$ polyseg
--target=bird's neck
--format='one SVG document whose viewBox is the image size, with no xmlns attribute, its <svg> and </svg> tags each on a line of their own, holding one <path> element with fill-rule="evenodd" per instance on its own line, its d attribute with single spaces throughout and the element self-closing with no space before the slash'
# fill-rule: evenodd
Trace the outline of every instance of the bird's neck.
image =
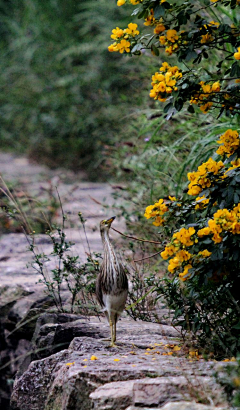
<svg viewBox="0 0 240 410">
<path fill-rule="evenodd" d="M 111 244 L 108 231 L 102 231 L 101 234 L 104 252 L 103 259 L 104 257 L 104 262 L 111 265 L 112 271 L 116 271 L 116 274 L 119 270 L 119 264 L 116 255 L 115 251 L 112 244 Z"/>
</svg>

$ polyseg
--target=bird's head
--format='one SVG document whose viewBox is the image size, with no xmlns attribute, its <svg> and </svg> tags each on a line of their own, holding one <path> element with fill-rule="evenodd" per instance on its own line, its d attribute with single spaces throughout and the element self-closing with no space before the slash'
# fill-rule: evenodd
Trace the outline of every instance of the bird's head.
<svg viewBox="0 0 240 410">
<path fill-rule="evenodd" d="M 105 231 L 109 231 L 110 228 L 112 223 L 116 217 L 117 216 L 114 216 L 106 220 L 102 220 L 100 223 L 100 231 L 103 232 Z"/>
</svg>

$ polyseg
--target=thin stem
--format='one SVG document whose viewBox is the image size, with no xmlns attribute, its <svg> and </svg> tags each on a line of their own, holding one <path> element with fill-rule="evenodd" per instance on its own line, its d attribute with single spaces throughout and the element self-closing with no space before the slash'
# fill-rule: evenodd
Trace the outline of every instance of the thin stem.
<svg viewBox="0 0 240 410">
<path fill-rule="evenodd" d="M 142 258 L 143 259 L 134 260 L 134 262 L 139 262 L 144 260 L 149 259 L 161 253 L 162 251 L 161 249 L 160 251 L 156 253 L 146 257 Z"/>
<path fill-rule="evenodd" d="M 162 246 L 162 242 L 161 242 L 146 240 L 138 238 L 124 234 L 118 230 L 112 227 L 111 228 L 111 229 L 123 236 L 128 238 L 131 239 L 142 242 L 152 243 L 157 244 L 161 244 Z"/>
</svg>

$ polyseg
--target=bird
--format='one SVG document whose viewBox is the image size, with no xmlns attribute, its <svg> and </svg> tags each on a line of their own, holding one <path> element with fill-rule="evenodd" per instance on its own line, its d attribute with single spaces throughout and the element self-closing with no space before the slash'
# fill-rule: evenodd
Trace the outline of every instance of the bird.
<svg viewBox="0 0 240 410">
<path fill-rule="evenodd" d="M 112 223 L 116 217 L 114 216 L 106 220 L 102 220 L 100 223 L 100 231 L 103 247 L 103 259 L 97 279 L 96 284 L 96 297 L 106 316 L 110 325 L 111 339 L 110 347 L 116 347 L 116 324 L 125 306 L 128 293 L 128 287 L 127 270 L 119 261 L 109 237 L 109 231 Z"/>
</svg>

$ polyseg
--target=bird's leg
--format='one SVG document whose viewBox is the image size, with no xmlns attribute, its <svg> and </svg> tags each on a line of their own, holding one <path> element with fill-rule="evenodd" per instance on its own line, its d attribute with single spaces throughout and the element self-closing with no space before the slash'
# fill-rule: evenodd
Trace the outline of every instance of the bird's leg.
<svg viewBox="0 0 240 410">
<path fill-rule="evenodd" d="M 113 341 L 115 344 L 116 340 L 116 320 L 114 320 L 113 329 Z"/>
<path fill-rule="evenodd" d="M 110 318 L 109 325 L 110 323 L 111 336 L 111 340 L 110 347 L 116 347 L 115 343 L 116 337 L 114 328 L 115 324 L 115 321 L 114 324 Z"/>
</svg>

